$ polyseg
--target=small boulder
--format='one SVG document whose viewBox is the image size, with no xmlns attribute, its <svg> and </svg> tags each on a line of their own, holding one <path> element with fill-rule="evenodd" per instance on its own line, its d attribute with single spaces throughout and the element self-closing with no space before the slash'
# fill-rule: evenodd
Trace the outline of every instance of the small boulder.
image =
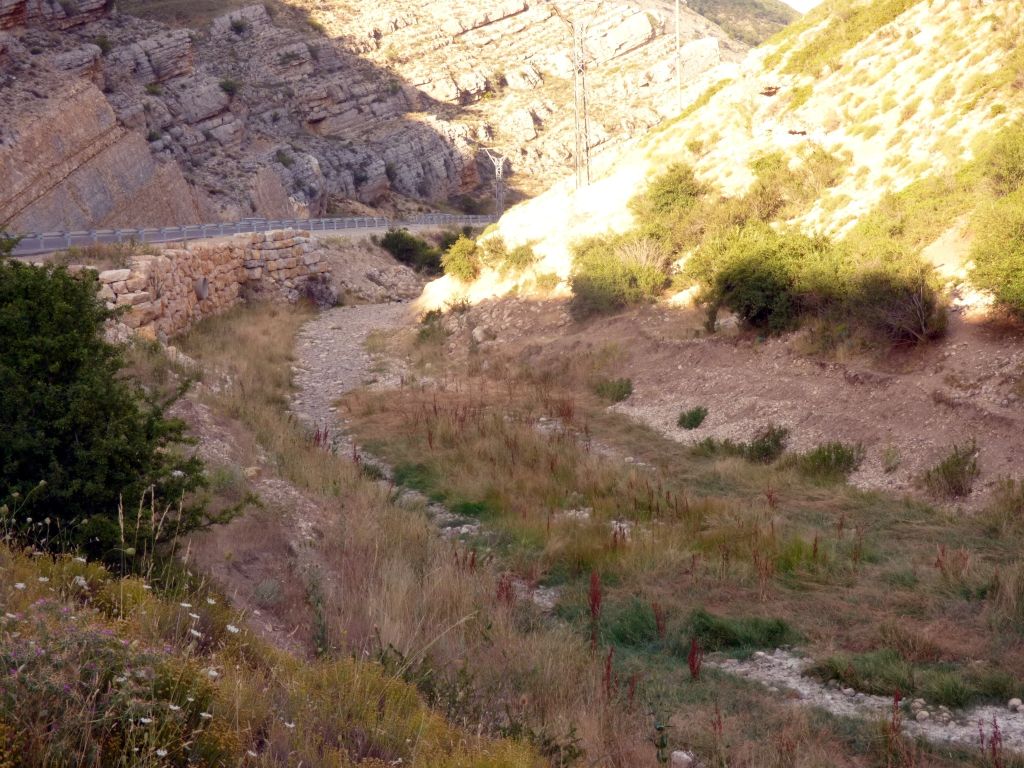
<svg viewBox="0 0 1024 768">
<path fill-rule="evenodd" d="M 1018 711 L 1020 707 L 1024 704 L 1020 698 L 1011 698 L 1008 703 L 1008 709 L 1011 711 Z"/>
<path fill-rule="evenodd" d="M 923 722 L 927 721 L 930 717 L 930 713 L 926 710 L 922 710 L 918 711 L 916 715 L 916 720 L 919 722 Z"/>
<path fill-rule="evenodd" d="M 671 752 L 670 768 L 693 768 L 696 764 L 695 756 L 691 752 L 678 750 Z"/>
</svg>

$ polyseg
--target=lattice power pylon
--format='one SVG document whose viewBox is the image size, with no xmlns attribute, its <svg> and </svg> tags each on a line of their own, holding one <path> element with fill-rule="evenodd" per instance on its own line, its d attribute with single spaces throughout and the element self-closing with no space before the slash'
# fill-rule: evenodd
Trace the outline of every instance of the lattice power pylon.
<svg viewBox="0 0 1024 768">
<path fill-rule="evenodd" d="M 587 74 L 589 59 L 589 54 L 586 43 L 589 29 L 605 1 L 589 2 L 582 0 L 574 3 L 569 11 L 563 11 L 552 3 L 551 8 L 558 17 L 568 28 L 572 37 L 572 56 L 574 79 L 575 111 L 575 157 L 576 183 L 577 189 L 590 184 L 590 159 L 589 116 L 587 94 Z"/>
<path fill-rule="evenodd" d="M 502 155 L 492 152 L 489 148 L 483 147 L 485 152 L 494 165 L 495 173 L 495 214 L 499 217 L 503 215 L 505 206 L 505 196 L 506 192 L 505 188 L 504 179 L 506 157 Z"/>
</svg>

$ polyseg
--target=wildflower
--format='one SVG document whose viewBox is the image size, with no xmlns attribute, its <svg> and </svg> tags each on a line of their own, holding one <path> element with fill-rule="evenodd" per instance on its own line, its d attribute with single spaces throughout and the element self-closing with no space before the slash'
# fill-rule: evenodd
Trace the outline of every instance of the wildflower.
<svg viewBox="0 0 1024 768">
<path fill-rule="evenodd" d="M 75 562 L 83 563 L 87 562 L 86 558 L 79 556 L 77 556 L 73 558 Z"/>
<path fill-rule="evenodd" d="M 246 754 L 251 757 L 258 757 L 257 753 L 251 750 L 247 750 Z"/>
<path fill-rule="evenodd" d="M 194 629 L 190 629 L 190 634 L 195 637 L 197 638 L 201 638 L 202 637 L 202 633 Z"/>
<path fill-rule="evenodd" d="M 5 613 L 5 617 L 12 620 L 16 620 L 17 618 L 18 617 L 14 614 L 10 613 Z"/>
<path fill-rule="evenodd" d="M 219 677 L 219 673 L 215 670 L 213 669 L 209 669 L 207 673 L 210 678 L 215 678 Z"/>
<path fill-rule="evenodd" d="M 216 605 L 216 601 L 212 598 L 208 597 L 206 599 L 207 604 L 212 605 Z"/>
<path fill-rule="evenodd" d="M 192 618 L 197 620 L 200 619 L 200 615 L 193 613 L 190 612 L 189 615 Z"/>
<path fill-rule="evenodd" d="M 144 584 L 143 587 L 144 590 L 151 590 L 152 588 L 152 586 L 147 584 Z"/>
<path fill-rule="evenodd" d="M 188 696 L 190 697 L 186 697 L 186 699 L 189 703 L 193 703 L 195 701 L 194 697 Z"/>
<path fill-rule="evenodd" d="M 42 576 L 37 579 L 41 583 L 47 583 L 49 582 L 49 578 L 44 576 Z"/>
<path fill-rule="evenodd" d="M 200 715 L 201 718 L 207 720 L 212 719 L 212 714 L 205 712 L 201 712 Z"/>
<path fill-rule="evenodd" d="M 193 607 L 191 603 L 184 602 L 180 602 L 180 606 L 187 609 L 191 609 Z"/>
<path fill-rule="evenodd" d="M 284 722 L 285 727 L 292 730 L 296 727 L 294 722 Z"/>
<path fill-rule="evenodd" d="M 161 748 L 156 750 L 156 755 L 159 757 L 165 757 L 168 753 L 166 749 Z"/>
<path fill-rule="evenodd" d="M 169 704 L 169 709 L 176 712 L 181 710 L 181 707 L 177 705 L 173 704 Z"/>
<path fill-rule="evenodd" d="M 254 609 L 253 611 L 254 615 L 259 616 L 263 615 L 261 613 L 258 609 Z"/>
<path fill-rule="evenodd" d="M 142 717 L 139 722 L 145 725 L 152 723 L 152 718 Z"/>
<path fill-rule="evenodd" d="M 19 582 L 14 584 L 14 588 L 18 590 L 24 590 L 26 587 L 24 583 Z"/>
<path fill-rule="evenodd" d="M 86 579 L 80 575 L 76 575 L 73 580 L 73 583 L 77 586 L 81 588 L 88 588 L 88 583 Z"/>
<path fill-rule="evenodd" d="M 232 624 L 227 624 L 226 629 L 229 633 L 236 634 L 240 633 L 240 629 L 236 626 Z"/>
</svg>

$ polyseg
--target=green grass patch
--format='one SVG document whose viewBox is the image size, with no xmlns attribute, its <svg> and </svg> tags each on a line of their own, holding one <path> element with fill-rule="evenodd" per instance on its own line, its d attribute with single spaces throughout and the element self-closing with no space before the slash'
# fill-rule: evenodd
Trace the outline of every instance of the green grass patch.
<svg viewBox="0 0 1024 768">
<path fill-rule="evenodd" d="M 692 430 L 699 428 L 702 425 L 708 414 L 708 409 L 703 406 L 698 406 L 681 413 L 677 421 L 677 425 L 683 429 Z"/>
<path fill-rule="evenodd" d="M 727 617 L 713 614 L 701 609 L 691 612 L 684 631 L 685 648 L 679 648 L 682 653 L 689 651 L 689 638 L 696 638 L 702 650 L 712 652 L 748 653 L 757 650 L 796 644 L 802 637 L 787 622 L 779 618 L 743 617 Z"/>
<path fill-rule="evenodd" d="M 933 467 L 926 471 L 923 477 L 924 486 L 934 495 L 943 498 L 951 499 L 967 497 L 971 492 L 974 484 L 980 473 L 978 461 L 978 451 L 976 443 L 973 439 L 964 445 L 954 445 L 950 453 Z"/>
<path fill-rule="evenodd" d="M 898 689 L 905 698 L 923 697 L 929 704 L 960 708 L 982 703 L 1003 703 L 1023 690 L 1021 683 L 1006 672 L 981 665 L 968 667 L 947 663 L 918 664 L 908 661 L 891 648 L 859 654 L 836 654 L 814 665 L 811 672 L 823 680 L 836 680 L 841 684 L 869 694 L 891 696 Z"/>
<path fill-rule="evenodd" d="M 864 458 L 865 453 L 863 447 L 859 444 L 852 445 L 839 442 L 829 442 L 795 457 L 795 466 L 802 475 L 818 482 L 839 482 L 845 480 L 850 474 L 858 469 Z"/>
<path fill-rule="evenodd" d="M 625 400 L 633 394 L 633 387 L 632 380 L 628 378 L 620 378 L 618 379 L 603 379 L 596 381 L 593 385 L 593 391 L 600 397 L 613 403 L 617 403 Z"/>
<path fill-rule="evenodd" d="M 770 424 L 757 432 L 749 442 L 739 442 L 728 439 L 720 440 L 708 438 L 695 445 L 692 450 L 694 455 L 703 457 L 730 456 L 738 456 L 754 463 L 768 464 L 780 458 L 784 452 L 789 433 L 788 428 Z"/>
</svg>

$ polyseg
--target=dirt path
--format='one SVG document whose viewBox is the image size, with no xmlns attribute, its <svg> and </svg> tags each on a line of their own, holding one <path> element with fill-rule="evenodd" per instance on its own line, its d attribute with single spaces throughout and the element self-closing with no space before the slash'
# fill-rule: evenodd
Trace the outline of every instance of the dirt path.
<svg viewBox="0 0 1024 768">
<path fill-rule="evenodd" d="M 378 368 L 378 358 L 366 349 L 366 341 L 372 332 L 379 330 L 387 331 L 401 326 L 410 317 L 411 309 L 408 304 L 391 303 L 344 306 L 323 312 L 303 327 L 296 342 L 296 362 L 293 368 L 296 393 L 292 401 L 292 411 L 312 429 L 326 427 L 341 437 L 341 422 L 334 404 L 342 395 L 376 380 L 383 386 L 396 377 Z"/>
</svg>

